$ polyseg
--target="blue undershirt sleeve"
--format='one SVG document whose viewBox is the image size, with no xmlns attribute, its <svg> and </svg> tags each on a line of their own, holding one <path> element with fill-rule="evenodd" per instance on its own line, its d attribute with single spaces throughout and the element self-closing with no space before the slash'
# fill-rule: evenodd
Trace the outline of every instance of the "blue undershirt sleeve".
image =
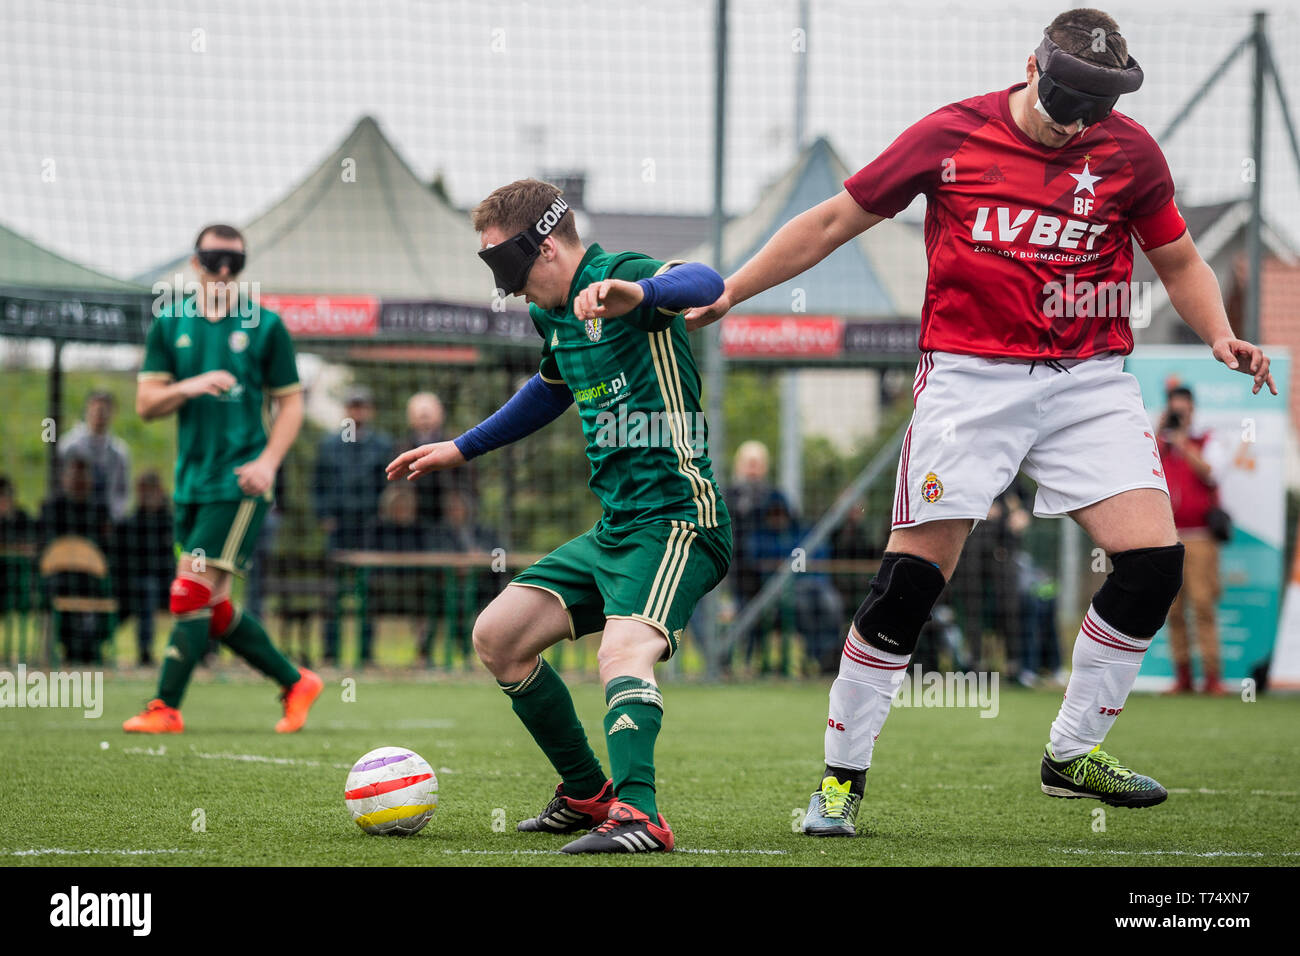
<svg viewBox="0 0 1300 956">
<path fill-rule="evenodd" d="M 690 307 L 708 305 L 714 302 L 724 292 L 724 281 L 716 271 L 702 263 L 692 262 L 676 266 L 655 277 L 640 279 L 638 283 L 644 291 L 645 298 L 638 308 L 645 309 L 659 308 L 675 313 Z"/>
<path fill-rule="evenodd" d="M 573 397 L 567 386 L 548 384 L 536 373 L 500 409 L 478 425 L 470 429 L 453 441 L 467 461 L 518 440 L 538 430 L 557 418 L 573 403 Z"/>
</svg>

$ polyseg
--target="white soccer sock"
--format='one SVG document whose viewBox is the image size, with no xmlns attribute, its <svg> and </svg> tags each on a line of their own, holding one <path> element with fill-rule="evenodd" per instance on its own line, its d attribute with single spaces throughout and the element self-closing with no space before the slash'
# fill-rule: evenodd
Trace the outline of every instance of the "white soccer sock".
<svg viewBox="0 0 1300 956">
<path fill-rule="evenodd" d="M 1126 635 L 1104 621 L 1090 604 L 1075 643 L 1072 659 L 1072 671 L 1058 716 L 1051 726 L 1050 743 L 1057 760 L 1069 759 L 1080 755 L 1101 744 L 1126 702 L 1151 639 Z"/>
<path fill-rule="evenodd" d="M 875 740 L 883 727 L 899 685 L 904 678 L 911 655 L 895 654 L 864 644 L 850 628 L 842 654 L 839 675 L 832 685 L 829 697 L 829 717 L 825 735 L 825 757 L 827 765 L 854 770 L 869 769 Z"/>
</svg>

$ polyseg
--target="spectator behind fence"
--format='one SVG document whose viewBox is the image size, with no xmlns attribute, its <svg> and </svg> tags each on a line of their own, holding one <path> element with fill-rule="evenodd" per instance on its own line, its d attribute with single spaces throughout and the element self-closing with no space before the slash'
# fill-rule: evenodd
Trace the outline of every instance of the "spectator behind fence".
<svg viewBox="0 0 1300 956">
<path fill-rule="evenodd" d="M 25 606 L 23 590 L 25 585 L 30 587 L 30 578 L 24 573 L 24 569 L 30 567 L 37 530 L 36 521 L 18 505 L 14 488 L 8 475 L 0 475 L 0 614 Z"/>
<path fill-rule="evenodd" d="M 962 624 L 964 656 L 983 669 L 992 665 L 991 653 L 984 645 L 984 636 L 989 633 L 1003 641 L 1006 665 L 1011 673 L 1018 674 L 1021 649 L 1019 574 L 1016 558 L 1023 533 L 1031 519 L 1023 501 L 1024 494 L 1017 478 L 1006 490 L 996 497 L 985 519 L 977 523 L 968 536 L 962 557 L 949 581 L 942 600 L 958 609 Z"/>
<path fill-rule="evenodd" d="M 36 524 L 30 515 L 19 506 L 11 479 L 6 475 L 0 475 L 0 549 L 20 547 L 33 541 L 36 534 Z"/>
<path fill-rule="evenodd" d="M 1064 686 L 1068 679 L 1068 672 L 1062 670 L 1059 638 L 1056 625 L 1058 587 L 1055 579 L 1036 564 L 1029 552 L 1021 548 L 1016 555 L 1020 609 L 1020 667 L 1017 682 L 1026 687 L 1038 686 L 1040 675 L 1047 673 Z"/>
<path fill-rule="evenodd" d="M 493 529 L 477 523 L 469 497 L 463 490 L 453 487 L 447 490 L 444 496 L 444 521 L 437 526 L 437 549 L 467 552 L 490 552 L 500 544 Z"/>
<path fill-rule="evenodd" d="M 386 488 L 380 497 L 377 517 L 366 526 L 362 547 L 366 550 L 399 553 L 420 553 L 438 549 L 434 529 L 420 520 L 418 512 L 418 497 L 416 489 L 408 484 L 396 484 Z M 410 616 L 418 630 L 421 656 L 427 656 L 428 630 L 425 622 L 429 616 L 428 595 L 432 586 L 429 571 L 419 568 L 396 568 L 377 571 L 370 575 L 372 611 L 376 607 L 383 613 L 394 613 Z M 369 615 L 361 622 L 362 634 L 361 660 L 364 666 L 372 661 L 373 619 Z"/>
<path fill-rule="evenodd" d="M 92 465 L 83 449 L 65 452 L 61 465 L 59 489 L 43 503 L 39 520 L 38 535 L 42 552 L 55 539 L 65 536 L 87 537 L 107 557 L 111 552 L 112 524 L 108 506 L 94 496 Z M 57 638 L 64 648 L 65 661 L 76 663 L 90 663 L 96 659 L 99 642 L 108 636 L 107 620 L 101 613 L 60 613 Z M 99 596 L 95 584 L 86 574 L 60 573 L 50 584 L 53 595 Z"/>
<path fill-rule="evenodd" d="M 157 471 L 147 470 L 135 480 L 136 510 L 116 526 L 115 539 L 114 575 L 123 618 L 134 615 L 137 619 L 137 659 L 141 666 L 151 665 L 154 639 L 154 617 L 156 612 L 168 609 L 170 584 L 174 576 L 175 558 L 173 519 L 169 496 Z"/>
<path fill-rule="evenodd" d="M 245 608 L 256 617 L 262 620 L 266 593 L 266 580 L 279 531 L 284 519 L 282 510 L 285 503 L 286 471 L 282 468 L 277 471 L 273 489 L 273 498 L 259 534 L 248 573 L 245 578 Z"/>
<path fill-rule="evenodd" d="M 1190 693 L 1194 688 L 1186 619 L 1189 605 L 1194 616 L 1205 693 L 1218 696 L 1227 693 L 1222 685 L 1217 624 L 1217 605 L 1221 592 L 1219 572 L 1219 534 L 1227 535 L 1220 521 L 1217 474 L 1223 467 L 1214 454 L 1211 432 L 1194 426 L 1194 397 L 1190 388 L 1179 386 L 1168 390 L 1166 407 L 1158 425 L 1158 445 L 1178 535 L 1184 547 L 1183 583 L 1168 616 L 1169 637 L 1176 678 L 1172 693 Z"/>
<path fill-rule="evenodd" d="M 386 465 L 396 454 L 391 439 L 371 429 L 376 407 L 371 392 L 362 386 L 350 390 L 345 398 L 345 419 L 338 434 L 329 435 L 320 443 L 313 483 L 313 497 L 315 512 L 327 537 L 327 551 L 354 550 L 363 547 L 365 530 L 378 510 L 380 497 L 386 486 Z M 324 660 L 334 665 L 338 659 L 339 620 L 332 613 L 325 618 Z M 370 636 L 368 632 L 363 635 L 363 657 L 369 648 Z"/>
<path fill-rule="evenodd" d="M 770 456 L 766 445 L 756 440 L 748 440 L 738 447 L 733 462 L 733 482 L 725 496 L 733 527 L 733 553 L 731 565 L 731 583 L 738 613 L 757 595 L 767 574 L 762 560 L 778 552 L 780 545 L 775 539 L 785 534 L 792 520 L 791 512 L 785 496 L 769 482 Z M 770 622 L 770 615 L 765 615 L 751 632 L 737 635 L 736 640 L 743 650 L 745 662 L 750 662 Z"/>
<path fill-rule="evenodd" d="M 844 637 L 844 603 L 840 594 L 833 585 L 830 574 L 806 569 L 793 574 L 794 622 L 795 628 L 804 640 L 806 655 L 815 667 L 817 673 L 824 675 L 837 674 Z M 792 520 L 778 559 L 793 560 L 792 551 L 805 537 L 809 529 Z M 806 562 L 825 561 L 833 555 L 830 541 L 802 557 Z"/>
<path fill-rule="evenodd" d="M 863 562 L 879 558 L 883 552 L 883 538 L 879 530 L 870 520 L 865 505 L 858 501 L 849 510 L 831 538 L 831 557 L 837 561 L 854 561 Z M 863 581 L 870 579 L 870 572 L 846 572 L 833 575 L 832 580 L 843 601 L 851 601 L 862 591 Z"/>
<path fill-rule="evenodd" d="M 112 520 L 120 522 L 126 515 L 129 497 L 130 465 L 129 449 L 125 442 L 110 432 L 116 404 L 114 396 L 109 391 L 95 390 L 87 396 L 84 408 L 84 420 L 76 425 L 57 445 L 60 456 L 65 457 L 74 452 L 88 460 L 92 469 L 93 497 L 107 505 Z"/>
<path fill-rule="evenodd" d="M 443 497 L 444 519 L 435 529 L 435 550 L 490 554 L 502 544 L 495 529 L 476 522 L 473 499 L 469 493 L 453 482 L 446 486 Z M 458 588 L 454 615 L 446 610 L 448 639 L 466 639 L 471 629 L 476 608 L 485 606 L 498 595 L 509 579 L 509 575 L 495 573 L 487 566 L 457 569 L 453 574 Z M 424 648 L 427 657 L 432 637 Z"/>
<path fill-rule="evenodd" d="M 443 441 L 445 437 L 443 431 L 445 420 L 444 408 L 439 398 L 432 392 L 421 392 L 412 395 L 407 404 L 406 411 L 408 427 L 408 447 L 415 447 Z M 443 494 L 448 472 L 436 472 L 415 483 L 418 505 L 419 521 L 431 526 L 436 525 L 443 520 Z"/>
</svg>

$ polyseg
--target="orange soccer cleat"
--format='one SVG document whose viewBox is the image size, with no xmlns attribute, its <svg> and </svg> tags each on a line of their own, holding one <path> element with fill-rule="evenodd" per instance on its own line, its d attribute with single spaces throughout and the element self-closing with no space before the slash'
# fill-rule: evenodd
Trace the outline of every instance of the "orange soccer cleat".
<svg viewBox="0 0 1300 956">
<path fill-rule="evenodd" d="M 280 695 L 284 708 L 284 717 L 277 722 L 275 729 L 277 733 L 290 733 L 298 731 L 304 726 L 310 708 L 323 689 L 323 680 L 313 672 L 305 668 L 300 668 L 300 679 Z"/>
<path fill-rule="evenodd" d="M 184 727 L 180 711 L 167 705 L 159 698 L 150 701 L 144 711 L 124 722 L 123 731 L 135 733 L 181 733 Z"/>
</svg>

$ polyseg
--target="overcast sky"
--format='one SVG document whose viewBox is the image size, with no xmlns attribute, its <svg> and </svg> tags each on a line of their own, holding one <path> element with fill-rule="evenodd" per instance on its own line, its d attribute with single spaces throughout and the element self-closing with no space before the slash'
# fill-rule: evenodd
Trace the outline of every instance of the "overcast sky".
<svg viewBox="0 0 1300 956">
<path fill-rule="evenodd" d="M 126 277 L 182 252 L 203 221 L 248 222 L 290 189 L 335 148 L 361 115 L 371 113 L 422 178 L 443 174 L 455 201 L 468 206 L 503 181 L 562 168 L 587 170 L 589 208 L 700 213 L 710 208 L 714 4 L 708 0 L 496 2 L 349 0 L 249 0 L 85 3 L 0 1 L 0 222 L 86 264 Z M 947 102 L 1013 84 L 1060 3 L 938 4 L 903 11 L 900 4 L 815 0 L 800 53 L 798 0 L 731 0 L 726 203 L 730 212 L 743 211 L 794 156 L 795 66 L 806 57 L 809 74 L 807 133 L 827 135 L 852 168 L 865 164 L 909 123 Z M 1145 86 L 1119 106 L 1157 135 L 1192 91 L 1249 29 L 1251 9 L 1269 9 L 1270 34 L 1293 110 L 1300 108 L 1300 13 L 1284 3 L 1130 1 L 1108 5 L 1146 73 Z M 1249 152 L 1250 60 L 1243 57 L 1165 148 L 1185 205 L 1245 195 L 1242 169 Z M 1266 215 L 1300 244 L 1300 173 L 1288 151 L 1275 100 L 1270 100 L 1265 160 Z"/>
</svg>

